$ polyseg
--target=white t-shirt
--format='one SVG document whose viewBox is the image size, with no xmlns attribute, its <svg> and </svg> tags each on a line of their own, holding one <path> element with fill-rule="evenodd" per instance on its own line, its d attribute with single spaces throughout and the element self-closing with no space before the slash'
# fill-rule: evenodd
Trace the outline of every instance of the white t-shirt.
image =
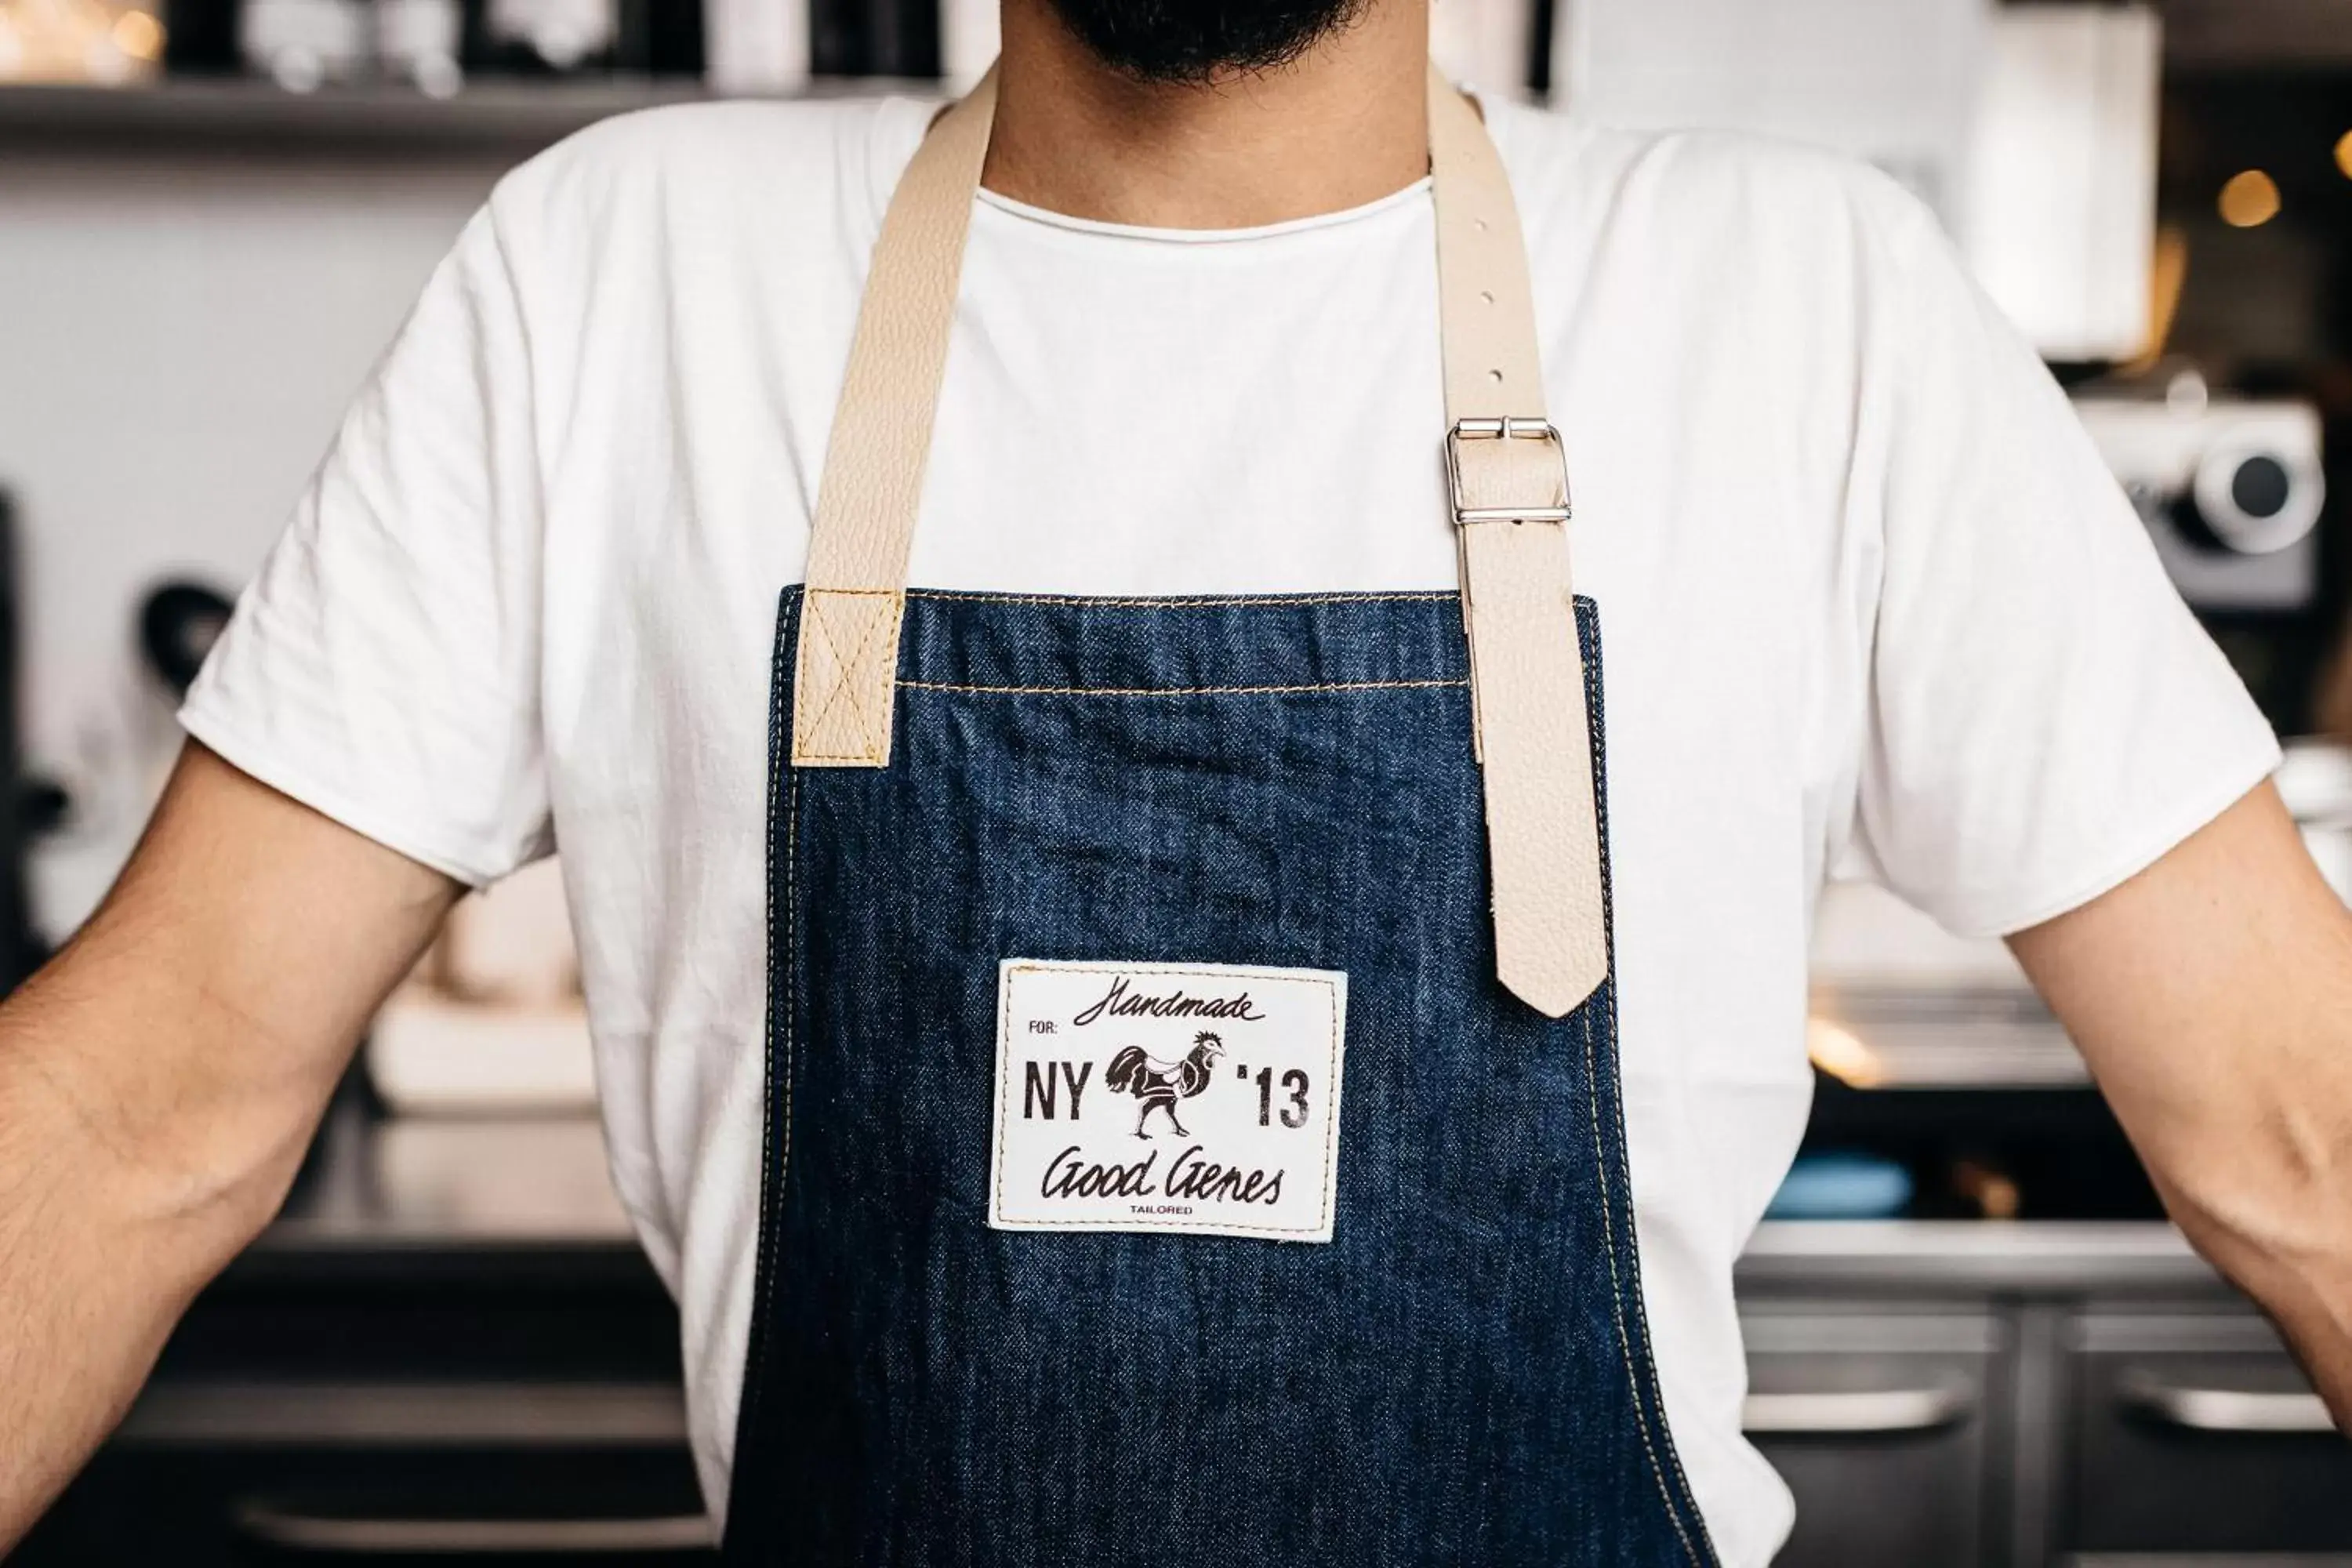
<svg viewBox="0 0 2352 1568">
<path fill-rule="evenodd" d="M 1525 218 L 1550 407 L 1570 449 L 1575 578 L 1601 609 L 1624 1083 L 1645 1295 L 1675 1441 L 1727 1562 L 1763 1564 L 1788 1527 L 1787 1493 L 1738 1432 L 1744 1378 L 1730 1270 L 1799 1142 L 1811 1091 L 1803 1036 L 1808 922 L 1827 867 L 1859 866 L 1961 932 L 2008 932 L 2079 905 L 2144 867 L 2266 775 L 2277 755 L 2267 727 L 2163 577 L 2140 527 L 2042 369 L 1965 277 L 1927 215 L 1881 176 L 1823 154 L 1717 135 L 1616 134 L 1497 103 L 1490 120 Z M 187 703 L 187 729 L 240 767 L 390 847 L 476 884 L 562 847 L 617 1188 L 682 1308 L 694 1445 L 713 1510 L 723 1509 L 751 1301 L 760 1183 L 768 684 L 778 589 L 796 579 L 871 241 L 929 109 L 900 101 L 695 106 L 608 121 L 507 178 L 425 289 Z M 1451 587 L 1457 576 L 1439 459 L 1442 411 L 1431 202 L 1425 183 L 1355 210 L 1246 232 L 1157 232 L 1068 219 L 983 194 L 974 217 L 911 573 L 924 586 L 1108 595 Z"/>
</svg>

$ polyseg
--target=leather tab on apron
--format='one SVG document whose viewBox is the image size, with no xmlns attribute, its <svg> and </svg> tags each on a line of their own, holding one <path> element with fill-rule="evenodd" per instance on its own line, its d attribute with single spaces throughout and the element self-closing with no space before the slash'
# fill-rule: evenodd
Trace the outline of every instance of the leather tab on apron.
<svg viewBox="0 0 2352 1568">
<path fill-rule="evenodd" d="M 1590 721 L 1570 582 L 1566 469 L 1559 436 L 1546 421 L 1525 249 L 1508 181 L 1474 107 L 1432 68 L 1429 109 L 1447 415 L 1445 447 L 1472 668 L 1474 742 L 1482 763 L 1499 980 L 1539 1013 L 1560 1017 L 1588 999 L 1608 975 L 1609 949 Z M 994 72 L 937 121 L 899 182 L 877 239 L 829 445 L 805 578 L 805 618 L 794 661 L 793 766 L 887 766 L 907 571 L 971 209 L 986 153 L 995 100 Z"/>
</svg>

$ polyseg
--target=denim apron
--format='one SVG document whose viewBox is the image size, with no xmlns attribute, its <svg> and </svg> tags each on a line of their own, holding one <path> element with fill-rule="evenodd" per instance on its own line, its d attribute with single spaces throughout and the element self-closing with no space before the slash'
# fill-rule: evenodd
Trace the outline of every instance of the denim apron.
<svg viewBox="0 0 2352 1568">
<path fill-rule="evenodd" d="M 1300 1565 L 1713 1563 L 1713 1550 L 1669 1439 L 1643 1312 L 1622 1107 L 1608 924 L 1599 627 L 1593 605 L 1566 593 L 1564 479 L 1549 426 L 1463 412 L 1488 384 L 1538 398 L 1517 217 L 1452 195 L 1500 172 L 1474 112 L 1433 78 L 1432 132 L 1444 289 L 1454 512 L 1465 533 L 1465 592 L 1097 599 L 905 590 L 903 562 L 993 81 L 940 122 L 902 180 L 878 244 L 829 456 L 808 582 L 781 595 L 771 711 L 768 1086 L 759 1253 L 724 1553 L 730 1563 L 838 1568 L 1297 1568 Z M 1477 529 L 1507 549 L 1558 550 L 1558 567 L 1503 557 L 1496 605 L 1532 578 L 1537 609 L 1520 623 L 1483 621 L 1468 599 L 1498 572 Z M 861 504 L 891 521 L 865 573 L 842 567 L 837 532 Z M 1534 764 L 1521 734 L 1567 712 L 1577 754 Z M 1470 258 L 1504 226 L 1496 279 L 1448 261 L 1449 222 Z M 1480 360 L 1499 292 L 1509 374 Z M 1549 596 L 1566 643 L 1547 653 L 1534 629 Z M 1589 845 L 1590 876 L 1558 866 L 1559 843 Z M 1529 500 L 1528 454 L 1555 469 Z M 1549 827 L 1559 797 L 1588 821 Z"/>
</svg>

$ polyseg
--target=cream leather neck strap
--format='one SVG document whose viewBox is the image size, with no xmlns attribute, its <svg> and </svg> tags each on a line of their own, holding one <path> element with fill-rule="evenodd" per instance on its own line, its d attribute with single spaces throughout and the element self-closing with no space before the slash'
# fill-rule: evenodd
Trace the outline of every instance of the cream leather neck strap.
<svg viewBox="0 0 2352 1568">
<path fill-rule="evenodd" d="M 1475 742 L 1483 768 L 1499 979 L 1540 1013 L 1559 1017 L 1591 995 L 1607 975 L 1609 959 L 1591 740 L 1569 575 L 1567 478 L 1559 437 L 1546 420 L 1524 245 L 1507 180 L 1475 108 L 1432 70 L 1429 110 L 1446 403 L 1445 454 L 1472 663 Z M 908 563 L 953 311 L 963 243 L 993 121 L 994 73 L 936 122 L 895 190 L 874 253 L 828 450 L 811 544 L 795 673 L 792 763 L 796 766 L 887 765 Z"/>
</svg>

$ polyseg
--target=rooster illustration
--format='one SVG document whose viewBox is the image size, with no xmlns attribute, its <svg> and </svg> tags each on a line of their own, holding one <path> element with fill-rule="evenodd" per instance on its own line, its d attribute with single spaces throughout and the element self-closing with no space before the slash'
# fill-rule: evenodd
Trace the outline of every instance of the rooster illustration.
<svg viewBox="0 0 2352 1568">
<path fill-rule="evenodd" d="M 1104 1081 L 1114 1093 L 1131 1093 L 1142 1102 L 1134 1136 L 1148 1141 L 1153 1136 L 1144 1127 L 1154 1109 L 1164 1110 L 1170 1124 L 1180 1136 L 1191 1137 L 1176 1115 L 1179 1100 L 1199 1096 L 1209 1084 L 1214 1065 L 1225 1050 L 1220 1036 L 1205 1031 L 1196 1035 L 1192 1049 L 1181 1061 L 1170 1062 L 1151 1058 L 1140 1047 L 1129 1045 L 1118 1051 L 1109 1061 Z"/>
</svg>

